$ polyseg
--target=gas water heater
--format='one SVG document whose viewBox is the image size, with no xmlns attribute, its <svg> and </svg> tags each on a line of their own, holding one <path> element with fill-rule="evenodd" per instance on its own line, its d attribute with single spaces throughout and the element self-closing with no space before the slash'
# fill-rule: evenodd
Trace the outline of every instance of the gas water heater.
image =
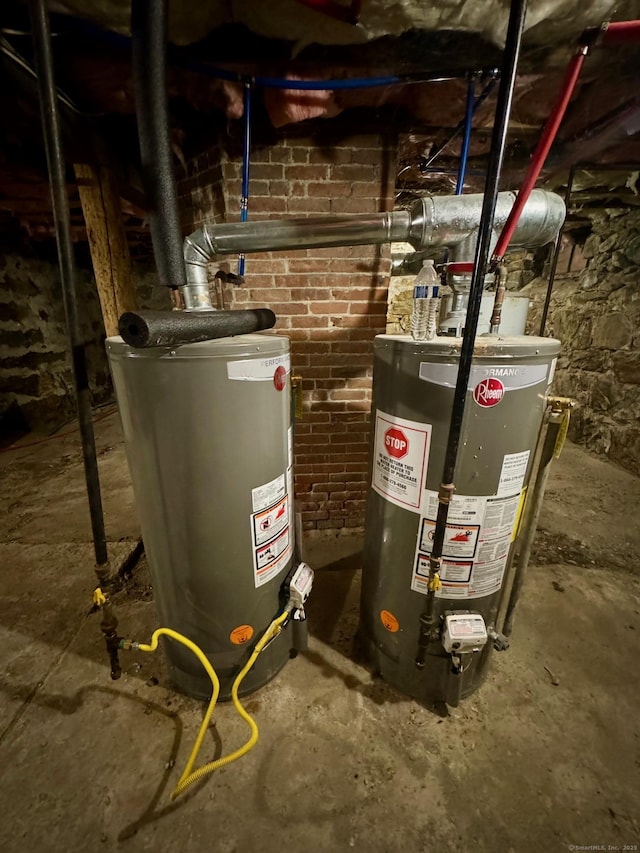
<svg viewBox="0 0 640 853">
<path fill-rule="evenodd" d="M 428 588 L 429 562 L 462 339 L 442 337 L 429 341 L 415 341 L 409 336 L 380 335 L 375 339 L 372 412 L 371 481 L 366 514 L 361 610 L 361 633 L 373 664 L 386 681 L 423 703 L 445 701 L 454 704 L 475 690 L 484 678 L 494 643 L 498 641 L 497 620 L 518 535 L 536 447 L 560 345 L 556 339 L 521 336 L 480 335 L 476 339 L 473 364 L 468 388 L 455 480 L 455 491 L 449 510 L 439 588 L 436 594 L 435 617 L 441 627 L 441 641 L 429 645 L 424 668 L 416 667 L 419 627 Z M 452 679 L 452 667 L 463 658 L 465 665 Z"/>
<path fill-rule="evenodd" d="M 262 632 L 292 594 L 286 580 L 293 565 L 292 448 L 288 339 L 270 335 L 245 335 L 176 346 L 161 346 L 148 334 L 144 348 L 133 347 L 114 337 L 107 343 L 143 535 L 161 620 L 196 642 L 221 674 L 223 696 L 228 695 L 231 678 L 245 658 L 244 644 Z M 372 478 L 366 525 L 361 625 L 375 665 L 389 682 L 424 701 L 441 696 L 449 664 L 472 649 L 481 649 L 456 683 L 464 696 L 482 676 L 519 519 L 559 343 L 544 338 L 479 336 L 467 405 L 462 452 L 447 534 L 447 550 L 437 608 L 443 619 L 443 641 L 420 672 L 414 666 L 434 511 L 460 350 L 459 336 L 418 343 L 403 337 L 378 336 L 375 343 Z M 405 242 L 417 249 L 447 247 L 452 262 L 472 258 L 483 205 L 482 195 L 418 198 L 409 209 L 370 215 L 206 224 L 184 240 L 186 283 L 181 292 L 191 321 L 199 314 L 210 324 L 217 319 L 209 304 L 208 262 L 219 255 L 274 250 Z M 540 246 L 555 237 L 565 212 L 562 200 L 551 192 L 532 191 L 513 236 L 513 246 Z M 293 640 L 291 626 L 262 652 L 244 685 L 247 693 L 269 680 L 285 664 Z M 208 696 L 208 684 L 197 663 L 179 647 L 166 647 L 173 681 L 179 689 L 196 696 Z M 457 332 L 464 321 L 466 272 L 449 277 L 453 295 L 445 330 Z M 512 210 L 515 193 L 499 193 L 494 218 L 495 238 Z"/>
<path fill-rule="evenodd" d="M 107 339 L 107 349 L 123 426 L 125 445 L 145 548 L 152 575 L 155 602 L 162 622 L 195 642 L 214 665 L 221 682 L 221 698 L 228 698 L 232 679 L 251 647 L 287 601 L 286 581 L 294 561 L 294 542 L 292 470 L 292 434 L 289 339 L 280 336 L 253 334 L 169 347 L 133 348 L 117 337 Z M 165 646 L 170 676 L 178 690 L 201 699 L 211 694 L 211 684 L 196 657 L 181 646 L 172 643 Z M 291 624 L 262 652 L 243 683 L 242 693 L 250 693 L 272 678 L 286 662 L 295 639 Z"/>
</svg>

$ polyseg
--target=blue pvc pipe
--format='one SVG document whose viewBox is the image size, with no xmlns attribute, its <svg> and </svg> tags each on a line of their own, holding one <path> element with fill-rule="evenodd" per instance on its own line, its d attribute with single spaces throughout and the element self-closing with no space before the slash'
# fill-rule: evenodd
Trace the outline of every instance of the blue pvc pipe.
<svg viewBox="0 0 640 853">
<path fill-rule="evenodd" d="M 464 117 L 458 124 L 449 137 L 438 149 L 435 153 L 431 155 L 423 167 L 421 167 L 421 171 L 427 171 L 432 164 L 455 139 L 466 124 Z M 479 97 L 475 100 L 473 111 L 474 113 L 484 102 L 488 98 L 496 84 L 496 78 L 492 78 Z"/>
<path fill-rule="evenodd" d="M 475 108 L 475 78 L 470 74 L 468 82 L 464 128 L 460 159 L 458 176 L 455 193 L 457 195 L 462 194 L 463 190 L 469 152 L 473 120 Z"/>
<path fill-rule="evenodd" d="M 298 90 L 302 91 L 333 90 L 333 91 L 386 86 L 411 82 L 438 82 L 451 78 L 447 75 L 427 76 L 422 75 L 424 79 L 407 79 L 402 76 L 396 76 L 365 78 L 332 79 L 324 80 L 293 80 L 264 76 L 252 78 L 256 85 L 268 88 Z"/>
<path fill-rule="evenodd" d="M 250 175 L 251 124 L 251 107 L 252 97 L 251 84 L 245 81 L 243 97 L 244 111 L 244 126 L 243 149 L 241 203 L 240 215 L 242 223 L 248 220 L 249 185 Z M 238 275 L 243 277 L 245 270 L 245 254 L 240 254 L 238 262 Z"/>
<path fill-rule="evenodd" d="M 174 54 L 173 58 L 176 63 L 215 78 L 242 83 L 248 82 L 255 87 L 307 91 L 330 90 L 343 90 L 426 82 L 441 82 L 467 76 L 468 71 L 460 69 L 432 72 L 417 72 L 400 75 L 392 75 L 379 77 L 308 80 L 297 80 L 268 76 L 254 76 L 231 71 L 197 61 L 185 60 Z"/>
</svg>

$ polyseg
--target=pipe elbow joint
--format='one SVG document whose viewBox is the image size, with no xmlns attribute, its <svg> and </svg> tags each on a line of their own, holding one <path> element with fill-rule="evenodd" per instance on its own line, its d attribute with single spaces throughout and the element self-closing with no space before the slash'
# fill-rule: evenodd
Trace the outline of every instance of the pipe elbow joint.
<svg viewBox="0 0 640 853">
<path fill-rule="evenodd" d="M 555 240 L 566 216 L 566 207 L 563 199 L 555 193 L 540 189 L 532 190 L 530 196 L 525 205 L 519 222 L 515 229 L 511 243 L 511 247 L 536 247 Z"/>
<path fill-rule="evenodd" d="M 212 311 L 207 272 L 207 266 L 216 253 L 215 248 L 205 226 L 184 239 L 183 250 L 186 274 L 186 284 L 182 291 L 186 308 L 195 311 Z"/>
<path fill-rule="evenodd" d="M 184 238 L 183 251 L 185 264 L 189 265 L 206 266 L 209 262 L 215 253 L 213 245 L 205 228 L 201 228 Z"/>
</svg>

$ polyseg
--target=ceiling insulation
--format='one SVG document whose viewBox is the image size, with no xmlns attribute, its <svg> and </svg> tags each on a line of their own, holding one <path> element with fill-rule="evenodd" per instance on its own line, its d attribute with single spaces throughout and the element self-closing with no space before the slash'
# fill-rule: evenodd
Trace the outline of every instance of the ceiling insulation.
<svg viewBox="0 0 640 853">
<path fill-rule="evenodd" d="M 381 122 L 398 133 L 398 197 L 426 191 L 451 193 L 460 149 L 459 137 L 445 144 L 464 113 L 467 85 L 464 74 L 500 66 L 510 0 L 333 0 L 328 10 L 360 8 L 358 26 L 307 6 L 305 0 L 170 0 L 168 83 L 172 145 L 179 161 L 199 155 L 219 133 L 242 138 L 243 83 L 217 79 L 218 68 L 242 76 L 272 76 L 294 80 L 383 76 L 454 70 L 460 78 L 437 83 L 414 83 L 367 88 L 297 92 L 290 89 L 254 87 L 253 145 L 272 139 L 273 128 L 300 126 L 300 132 L 322 133 L 320 117 L 348 126 L 355 120 L 360 128 L 378 128 Z M 134 101 L 129 41 L 113 34 L 128 36 L 131 0 L 47 0 L 52 17 L 57 82 L 77 107 L 78 116 L 62 115 L 68 157 L 91 150 L 96 133 L 113 161 L 120 164 L 124 212 L 138 217 L 131 227 L 142 227 Z M 639 62 L 637 45 L 626 45 L 616 49 L 594 48 L 585 65 L 541 179 L 560 185 L 572 163 L 625 163 L 614 189 L 610 173 L 588 192 L 599 199 L 603 193 L 638 201 L 635 164 L 640 158 Z M 640 0 L 530 0 L 514 97 L 503 174 L 503 186 L 518 185 L 557 94 L 567 65 L 583 31 L 611 18 L 616 21 L 640 18 Z M 38 106 L 31 82 L 0 49 L 0 109 L 10 118 L 0 132 L 0 212 L 11 211 L 33 235 L 51 227 Z M 495 90 L 475 115 L 467 179 L 467 188 L 481 192 L 495 109 Z M 0 29 L 12 47 L 29 60 L 28 15 L 24 0 L 1 0 Z M 429 158 L 442 147 L 437 174 L 428 168 Z M 486 85 L 477 80 L 476 95 Z"/>
<path fill-rule="evenodd" d="M 177 44 L 184 45 L 199 41 L 222 24 L 243 24 L 256 35 L 295 42 L 298 50 L 309 44 L 339 45 L 358 44 L 388 35 L 399 35 L 413 29 L 432 31 L 441 30 L 472 32 L 499 46 L 503 45 L 509 10 L 509 0 L 441 0 L 434 2 L 419 0 L 363 0 L 358 25 L 341 22 L 321 12 L 306 7 L 296 0 L 178 0 L 170 4 L 170 39 Z M 613 16 L 618 20 L 638 14 L 638 3 L 634 0 L 618 3 L 605 0 L 530 0 L 525 24 L 526 42 L 530 45 L 552 45 L 573 42 L 583 29 L 598 25 Z M 123 33 L 129 32 L 130 0 L 54 0 L 48 4 L 50 9 L 90 20 L 101 26 Z"/>
</svg>

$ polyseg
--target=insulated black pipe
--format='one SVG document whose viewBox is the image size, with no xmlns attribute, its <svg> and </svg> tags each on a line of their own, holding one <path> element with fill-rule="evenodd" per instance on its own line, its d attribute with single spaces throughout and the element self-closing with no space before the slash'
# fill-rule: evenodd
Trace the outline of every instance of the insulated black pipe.
<svg viewBox="0 0 640 853">
<path fill-rule="evenodd" d="M 465 325 L 462 343 L 444 464 L 430 564 L 430 583 L 422 616 L 416 665 L 424 667 L 427 647 L 435 633 L 435 575 L 440 570 L 450 500 L 454 490 L 454 479 L 467 393 L 490 246 L 492 228 L 504 153 L 522 34 L 526 12 L 526 0 L 512 0 L 503 63 L 499 88 L 485 188 Z"/>
<path fill-rule="evenodd" d="M 539 335 L 544 336 L 548 314 L 561 247 L 562 238 L 566 221 L 565 217 L 556 239 L 553 256 L 550 269 L 549 278 L 542 314 L 540 325 Z M 565 206 L 568 215 L 569 206 L 577 165 L 573 165 L 570 171 L 564 198 Z"/>
<path fill-rule="evenodd" d="M 80 334 L 76 288 L 76 273 L 69 222 L 69 210 L 65 164 L 62 153 L 57 97 L 54 79 L 49 19 L 44 0 L 30 0 L 29 5 L 34 45 L 35 64 L 37 73 L 44 141 L 49 175 L 65 315 L 72 363 L 85 475 L 98 579 L 103 582 L 109 575 L 108 558 L 91 408 L 91 394 L 88 381 L 85 342 Z"/>
<path fill-rule="evenodd" d="M 133 73 L 143 182 L 150 209 L 150 224 L 154 253 L 160 284 L 173 288 L 183 287 L 186 283 L 181 230 L 169 135 L 166 81 L 167 0 L 133 0 L 131 17 Z"/>
<path fill-rule="evenodd" d="M 184 312 L 186 311 L 148 311 L 123 313 L 119 321 L 119 332 L 126 343 L 137 348 L 161 346 L 173 346 L 250 333 L 271 328 L 275 325 L 276 318 L 274 312 L 268 309 L 248 309 L 246 310 Z"/>
</svg>

